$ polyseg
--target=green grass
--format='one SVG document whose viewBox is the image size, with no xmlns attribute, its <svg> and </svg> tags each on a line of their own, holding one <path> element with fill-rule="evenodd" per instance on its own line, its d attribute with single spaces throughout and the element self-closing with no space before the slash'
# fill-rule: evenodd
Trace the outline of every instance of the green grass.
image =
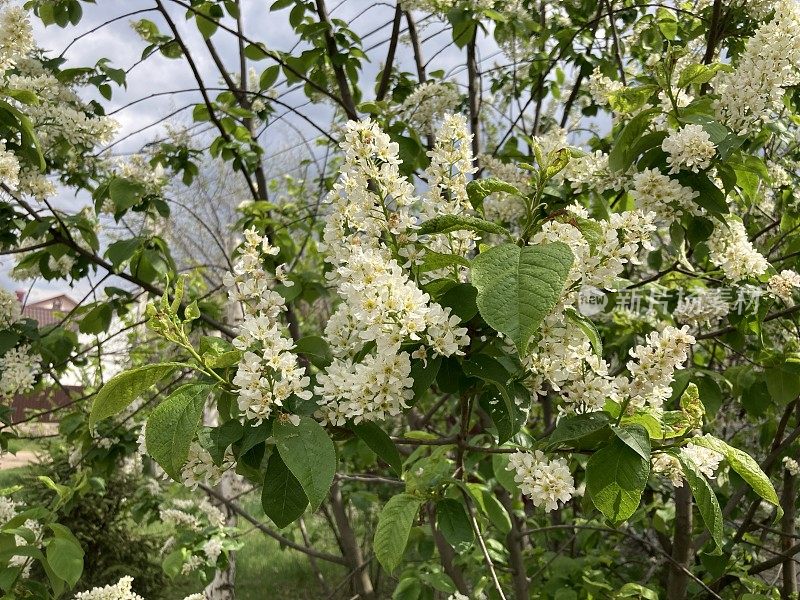
<svg viewBox="0 0 800 600">
<path fill-rule="evenodd" d="M 10 487 L 21 482 L 22 479 L 28 472 L 29 467 L 26 466 L 17 468 L 0 470 L 0 489 Z"/>
</svg>

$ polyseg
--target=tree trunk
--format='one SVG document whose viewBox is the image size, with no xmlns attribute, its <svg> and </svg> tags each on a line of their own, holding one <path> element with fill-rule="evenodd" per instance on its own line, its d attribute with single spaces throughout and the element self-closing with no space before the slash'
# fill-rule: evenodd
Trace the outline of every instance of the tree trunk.
<svg viewBox="0 0 800 600">
<path fill-rule="evenodd" d="M 796 597 L 797 589 L 797 574 L 796 565 L 791 550 L 795 540 L 795 511 L 794 507 L 797 496 L 797 477 L 793 476 L 788 470 L 784 470 L 784 483 L 781 500 L 781 506 L 784 511 L 781 523 L 781 552 L 786 555 L 782 565 L 782 577 L 783 583 L 781 591 L 781 599 L 786 600 Z"/>
<path fill-rule="evenodd" d="M 667 600 L 685 600 L 687 592 L 688 574 L 692 549 L 692 497 L 688 482 L 684 482 L 683 486 L 675 488 L 675 527 L 672 548 L 672 555 L 673 561 L 670 565 L 667 587 Z"/>
<path fill-rule="evenodd" d="M 331 489 L 331 505 L 334 518 L 338 529 L 341 542 L 344 552 L 344 557 L 353 573 L 352 579 L 356 582 L 361 600 L 376 600 L 375 594 L 369 572 L 365 565 L 362 552 L 350 523 L 342 497 L 339 483 L 335 482 Z"/>
</svg>

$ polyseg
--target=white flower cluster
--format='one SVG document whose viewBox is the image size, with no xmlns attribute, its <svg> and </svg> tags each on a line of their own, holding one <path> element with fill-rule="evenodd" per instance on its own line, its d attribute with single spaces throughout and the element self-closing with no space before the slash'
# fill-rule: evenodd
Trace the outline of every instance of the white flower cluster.
<svg viewBox="0 0 800 600">
<path fill-rule="evenodd" d="M 701 325 L 714 325 L 729 313 L 730 307 L 722 292 L 716 288 L 696 292 L 679 300 L 678 304 L 673 312 L 673 316 L 677 321 L 686 323 L 694 327 Z"/>
<path fill-rule="evenodd" d="M 775 5 L 775 15 L 771 21 L 760 26 L 740 57 L 734 71 L 729 73 L 724 72 L 717 75 L 714 87 L 718 98 L 715 102 L 715 108 L 719 119 L 737 134 L 745 134 L 758 131 L 774 111 L 781 107 L 784 89 L 796 85 L 800 80 L 800 7 L 795 0 L 779 0 Z"/>
<path fill-rule="evenodd" d="M 297 357 L 292 351 L 294 343 L 282 333 L 278 317 L 285 308 L 284 298 L 270 288 L 278 281 L 284 281 L 283 268 L 279 266 L 274 277 L 265 272 L 263 265 L 265 255 L 276 255 L 279 251 L 253 229 L 245 231 L 245 240 L 242 250 L 233 267 L 233 272 L 226 273 L 224 282 L 228 289 L 231 300 L 241 302 L 244 310 L 244 318 L 240 326 L 240 333 L 232 344 L 244 353 L 233 382 L 237 388 L 239 408 L 248 419 L 253 419 L 258 423 L 269 417 L 271 413 L 293 395 L 305 399 L 311 399 L 311 391 L 307 389 L 310 383 L 304 367 L 298 366 Z"/>
<path fill-rule="evenodd" d="M 565 222 L 549 221 L 532 237 L 532 244 L 538 244 L 558 241 L 567 244 L 573 253 L 574 259 L 568 283 L 573 283 L 580 280 L 583 284 L 603 288 L 613 288 L 614 280 L 623 272 L 625 264 L 639 264 L 638 255 L 641 249 L 653 250 L 652 237 L 657 228 L 655 224 L 656 214 L 637 210 L 620 213 L 612 213 L 608 221 L 590 219 L 587 210 L 577 205 L 572 205 L 566 210 L 582 220 L 594 233 L 597 229 L 593 247 L 582 233 L 578 226 Z"/>
<path fill-rule="evenodd" d="M 414 242 L 416 237 L 411 231 L 417 222 L 410 208 L 420 200 L 414 195 L 414 187 L 400 172 L 399 146 L 371 120 L 349 121 L 345 127 L 344 139 L 341 145 L 346 157 L 341 176 L 334 185 L 327 201 L 332 209 L 327 218 L 321 248 L 326 254 L 326 260 L 335 267 L 348 262 L 352 250 L 357 247 L 378 248 L 382 246 L 381 238 L 388 235 L 399 247 Z"/>
<path fill-rule="evenodd" d="M 0 139 L 0 184 L 4 185 L 13 190 L 17 188 L 19 184 L 20 165 L 18 159 L 13 153 L 6 150 L 6 146 L 4 141 Z"/>
<path fill-rule="evenodd" d="M 29 345 L 22 345 L 15 348 L 10 349 L 0 356 L 0 399 L 11 399 L 17 394 L 28 392 L 32 389 L 36 378 L 41 370 L 40 366 L 41 360 L 39 356 L 31 353 Z"/>
<path fill-rule="evenodd" d="M 520 486 L 521 492 L 530 497 L 535 507 L 542 507 L 549 512 L 557 509 L 560 501 L 563 505 L 568 502 L 576 492 L 574 481 L 568 467 L 567 460 L 558 458 L 550 460 L 540 450 L 533 452 L 517 452 L 509 456 L 508 470 L 515 471 L 514 479 Z"/>
<path fill-rule="evenodd" d="M 388 236 L 397 252 L 414 264 L 411 253 L 404 253 L 404 247 L 416 242 L 415 221 L 410 208 L 421 200 L 414 195 L 414 188 L 399 172 L 398 147 L 375 123 L 365 121 L 348 123 L 342 147 L 345 153 L 343 173 L 329 197 L 333 209 L 326 226 L 324 236 L 326 259 L 334 267 L 328 275 L 342 301 L 326 326 L 325 337 L 335 358 L 332 364 L 317 377 L 316 393 L 320 395 L 318 417 L 325 422 L 342 424 L 347 420 L 381 420 L 400 413 L 411 397 L 410 356 L 399 349 L 404 341 L 420 342 L 438 354 L 448 356 L 462 353 L 460 348 L 468 343 L 467 330 L 458 326 L 460 319 L 434 301 L 413 282 L 385 245 Z M 447 196 L 447 211 L 467 210 L 466 175 L 472 172 L 465 122 L 460 117 L 446 117 L 432 154 L 431 187 L 426 202 L 433 207 L 436 198 Z M 470 244 L 469 238 L 448 238 L 450 250 Z M 353 361 L 369 342 L 376 345 L 360 362 Z"/>
<path fill-rule="evenodd" d="M 646 169 L 633 175 L 632 188 L 629 193 L 636 203 L 637 208 L 647 212 L 655 212 L 660 220 L 670 223 L 680 217 L 684 213 L 699 215 L 705 211 L 693 201 L 700 193 L 690 188 L 682 185 L 656 169 Z"/>
<path fill-rule="evenodd" d="M 668 325 L 661 332 L 653 331 L 646 338 L 646 343 L 638 345 L 629 351 L 633 360 L 628 361 L 627 367 L 631 377 L 620 383 L 620 390 L 628 399 L 628 409 L 649 407 L 657 411 L 661 410 L 664 401 L 670 397 L 674 371 L 685 367 L 689 349 L 696 341 L 690 333 L 687 325 L 679 329 Z"/>
<path fill-rule="evenodd" d="M 181 472 L 181 480 L 184 486 L 195 489 L 201 484 L 211 487 L 217 486 L 225 472 L 232 468 L 235 461 L 231 448 L 227 449 L 221 466 L 217 466 L 208 451 L 195 441 L 190 446 L 187 461 L 184 465 Z"/>
<path fill-rule="evenodd" d="M 21 320 L 21 305 L 15 294 L 8 292 L 0 287 L 0 330 L 10 328 Z"/>
<path fill-rule="evenodd" d="M 767 283 L 769 292 L 779 298 L 788 305 L 793 305 L 793 300 L 792 295 L 795 288 L 800 288 L 800 274 L 792 270 L 783 270 L 778 274 L 771 276 Z"/>
<path fill-rule="evenodd" d="M 759 276 L 766 272 L 769 267 L 767 259 L 754 248 L 748 237 L 747 232 L 742 222 L 737 220 L 731 220 L 724 224 L 716 221 L 714 230 L 707 242 L 711 262 L 722 269 L 726 277 L 734 283 L 751 277 Z"/>
<path fill-rule="evenodd" d="M 1 0 L 0 5 L 0 73 L 16 65 L 18 60 L 32 50 L 33 46 L 32 31 L 27 11 L 20 6 L 7 6 L 7 0 Z"/>
<path fill-rule="evenodd" d="M 667 163 L 670 167 L 670 173 L 674 174 L 683 169 L 690 170 L 696 173 L 708 167 L 717 147 L 711 142 L 710 136 L 701 125 L 689 124 L 680 129 L 669 134 L 662 142 L 662 149 L 668 154 Z"/>
<path fill-rule="evenodd" d="M 609 102 L 609 96 L 614 93 L 622 90 L 624 87 L 622 83 L 615 81 L 601 73 L 598 67 L 595 67 L 594 71 L 589 77 L 587 86 L 590 94 L 595 103 L 601 106 L 606 106 Z"/>
<path fill-rule="evenodd" d="M 792 476 L 796 476 L 800 475 L 800 465 L 798 461 L 786 455 L 782 460 L 783 468 L 788 471 Z"/>
<path fill-rule="evenodd" d="M 361 421 L 384 421 L 387 417 L 399 415 L 413 396 L 411 388 L 413 380 L 410 376 L 411 366 L 408 352 L 397 353 L 395 348 L 369 355 L 360 363 L 354 363 L 348 359 L 336 359 L 325 371 L 317 376 L 318 385 L 314 392 L 321 397 L 318 415 L 324 423 L 330 423 L 341 427 L 349 418 L 357 423 Z"/>
<path fill-rule="evenodd" d="M 80 592 L 75 595 L 75 600 L 145 600 L 132 590 L 133 578 L 129 576 L 123 576 L 116 584 L 100 587 L 96 587 L 88 591 Z"/>
<path fill-rule="evenodd" d="M 37 104 L 25 105 L 25 113 L 32 120 L 44 152 L 51 150 L 63 142 L 70 146 L 88 149 L 110 141 L 118 126 L 117 122 L 108 117 L 96 115 L 84 101 L 71 89 L 62 83 L 35 58 L 28 58 L 18 61 L 17 69 L 20 73 L 7 77 L 7 85 L 13 89 L 30 91 L 36 95 L 39 100 Z"/>
<path fill-rule="evenodd" d="M 715 473 L 724 457 L 723 455 L 711 449 L 690 443 L 681 449 L 681 453 L 684 458 L 692 462 L 698 470 L 709 479 L 713 479 Z"/>
<path fill-rule="evenodd" d="M 679 460 L 670 454 L 662 452 L 651 456 L 651 469 L 653 473 L 661 475 L 669 479 L 673 486 L 677 488 L 683 486 L 683 470 Z"/>
<path fill-rule="evenodd" d="M 400 109 L 402 117 L 413 127 L 417 128 L 420 133 L 432 136 L 436 128 L 442 121 L 446 115 L 456 109 L 461 102 L 461 98 L 455 83 L 430 81 L 417 86 L 404 101 Z"/>
<path fill-rule="evenodd" d="M 433 149 L 427 153 L 431 160 L 430 164 L 426 171 L 429 190 L 423 197 L 422 212 L 429 218 L 438 215 L 467 215 L 473 212 L 467 192 L 467 177 L 477 170 L 473 165 L 470 143 L 473 136 L 468 132 L 465 116 L 461 115 L 446 115 L 442 125 L 437 132 Z M 474 248 L 477 236 L 468 229 L 445 234 L 425 242 L 429 250 L 465 256 Z M 407 246 L 399 252 L 404 255 L 411 246 Z"/>
<path fill-rule="evenodd" d="M 596 356 L 587 337 L 577 324 L 567 318 L 563 313 L 555 312 L 546 318 L 540 330 L 540 338 L 528 357 L 524 361 L 527 371 L 533 374 L 533 378 L 527 382 L 532 391 L 541 394 L 546 394 L 545 383 L 559 393 L 566 403 L 558 408 L 565 412 L 589 412 L 602 410 L 607 399 L 615 400 L 619 397 L 615 380 L 608 373 L 608 364 L 603 359 Z"/>
</svg>

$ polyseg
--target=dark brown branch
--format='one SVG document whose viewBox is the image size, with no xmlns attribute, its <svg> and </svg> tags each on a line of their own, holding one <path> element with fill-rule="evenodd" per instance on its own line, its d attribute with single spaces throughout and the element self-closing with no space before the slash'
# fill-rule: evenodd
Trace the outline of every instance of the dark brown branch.
<svg viewBox="0 0 800 600">
<path fill-rule="evenodd" d="M 376 96 L 377 101 L 383 100 L 388 90 L 396 51 L 399 39 L 399 35 L 401 22 L 401 18 L 403 13 L 399 0 L 395 12 L 386 60 L 383 69 Z"/>
</svg>

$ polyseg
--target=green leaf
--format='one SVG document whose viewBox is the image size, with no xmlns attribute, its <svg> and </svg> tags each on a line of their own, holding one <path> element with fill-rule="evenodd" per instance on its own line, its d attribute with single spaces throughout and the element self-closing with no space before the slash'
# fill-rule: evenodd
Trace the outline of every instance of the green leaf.
<svg viewBox="0 0 800 600">
<path fill-rule="evenodd" d="M 587 490 L 595 506 L 613 523 L 621 523 L 630 517 L 638 507 L 649 476 L 650 460 L 642 457 L 640 453 L 616 435 L 609 444 L 599 450 L 589 459 L 586 469 L 586 478 Z M 640 441 L 642 436 L 647 437 L 644 428 L 639 428 Z M 649 448 L 649 437 L 647 444 Z"/>
<path fill-rule="evenodd" d="M 283 461 L 279 453 L 273 452 L 270 456 L 265 473 L 261 499 L 262 506 L 265 513 L 275 524 L 279 528 L 284 528 L 303 515 L 308 504 L 308 500 L 302 486 Z"/>
<path fill-rule="evenodd" d="M 453 215 L 440 215 L 422 223 L 416 232 L 420 235 L 425 235 L 443 233 L 448 233 L 459 230 L 469 230 L 504 235 L 510 235 L 509 231 L 500 225 L 476 217 Z"/>
<path fill-rule="evenodd" d="M 262 91 L 266 90 L 272 87 L 277 80 L 280 72 L 280 65 L 272 65 L 264 70 L 260 76 L 259 89 Z"/>
<path fill-rule="evenodd" d="M 632 425 L 624 427 L 613 427 L 612 429 L 615 435 L 644 459 L 649 461 L 651 448 L 649 435 L 646 428 L 640 425 Z"/>
<path fill-rule="evenodd" d="M 547 439 L 548 449 L 566 445 L 576 449 L 590 449 L 597 446 L 597 444 L 607 440 L 610 434 L 610 415 L 605 412 L 591 412 L 582 414 L 567 416 L 560 419 L 556 427 Z"/>
<path fill-rule="evenodd" d="M 113 313 L 112 306 L 106 302 L 95 305 L 86 316 L 84 316 L 79 325 L 79 329 L 81 333 L 90 334 L 98 334 L 108 329 L 111 323 Z"/>
<path fill-rule="evenodd" d="M 440 531 L 447 542 L 456 549 L 463 545 L 467 545 L 472 543 L 474 539 L 474 533 L 469 519 L 461 502 L 454 499 L 445 498 L 436 503 L 436 521 L 437 529 Z"/>
<path fill-rule="evenodd" d="M 713 63 L 709 65 L 703 64 L 691 64 L 687 66 L 681 71 L 678 82 L 677 88 L 684 88 L 690 85 L 705 83 L 709 81 L 721 70 L 730 71 L 730 66 L 719 63 Z"/>
<path fill-rule="evenodd" d="M 482 485 L 470 483 L 465 485 L 480 510 L 501 533 L 506 534 L 511 530 L 511 520 L 506 510 L 496 497 Z"/>
<path fill-rule="evenodd" d="M 145 192 L 145 187 L 140 183 L 126 178 L 114 177 L 109 184 L 109 193 L 112 201 L 117 212 L 123 211 L 137 204 L 141 199 Z"/>
<path fill-rule="evenodd" d="M 319 368 L 324 368 L 330 365 L 332 361 L 332 356 L 330 348 L 326 340 L 319 336 L 307 336 L 299 339 L 295 345 L 295 352 L 305 356 L 311 364 Z"/>
<path fill-rule="evenodd" d="M 46 551 L 46 556 L 49 567 L 55 575 L 67 582 L 70 588 L 74 587 L 82 575 L 84 564 L 83 558 L 84 552 L 80 545 L 76 544 L 74 540 L 66 537 L 56 537 L 48 543 Z"/>
<path fill-rule="evenodd" d="M 783 514 L 777 494 L 767 475 L 763 472 L 757 462 L 748 454 L 733 447 L 713 436 L 708 434 L 690 439 L 692 443 L 717 451 L 723 455 L 732 469 L 741 476 L 750 487 L 763 499 L 777 508 L 777 519 Z"/>
<path fill-rule="evenodd" d="M 402 493 L 389 499 L 379 515 L 378 522 L 374 538 L 374 552 L 380 564 L 391 574 L 401 562 L 406 547 L 413 522 L 422 503 L 420 499 L 409 494 Z"/>
<path fill-rule="evenodd" d="M 408 577 L 401 580 L 395 589 L 392 595 L 392 600 L 418 600 L 422 591 L 422 585 L 419 579 L 415 576 L 413 577 Z"/>
<path fill-rule="evenodd" d="M 462 266 L 468 267 L 471 264 L 469 260 L 459 255 L 435 252 L 436 251 L 426 251 L 422 263 L 419 267 L 420 272 L 426 272 L 436 270 Z"/>
<path fill-rule="evenodd" d="M 493 385 L 486 387 L 479 398 L 479 404 L 484 411 L 488 414 L 494 425 L 497 431 L 498 443 L 502 444 L 511 439 L 519 430 L 522 424 L 523 417 L 520 410 L 513 404 L 513 400 L 509 398 L 508 393 L 501 390 Z"/>
<path fill-rule="evenodd" d="M 402 476 L 402 465 L 403 461 L 397 448 L 387 433 L 382 430 L 375 422 L 363 421 L 352 426 L 354 432 L 376 455 L 387 463 L 398 476 Z"/>
<path fill-rule="evenodd" d="M 278 418 L 273 425 L 273 434 L 281 457 L 289 469 L 300 483 L 309 501 L 312 510 L 316 510 L 327 496 L 335 474 L 336 464 L 336 451 L 333 443 L 323 428 L 310 417 L 302 416 L 298 426 Z"/>
<path fill-rule="evenodd" d="M 620 171 L 625 171 L 632 163 L 635 157 L 632 152 L 635 141 L 643 135 L 647 130 L 653 117 L 661 112 L 660 109 L 650 109 L 641 112 L 634 116 L 622 130 L 614 143 L 613 147 L 609 153 L 608 165 L 611 172 Z"/>
<path fill-rule="evenodd" d="M 725 199 L 725 195 L 705 174 L 682 171 L 674 176 L 682 185 L 693 189 L 700 193 L 693 201 L 707 210 L 712 213 L 718 215 L 722 218 L 729 212 L 729 208 Z"/>
<path fill-rule="evenodd" d="M 778 403 L 784 406 L 792 401 L 800 395 L 800 375 L 796 371 L 792 371 L 779 367 L 773 367 L 765 370 L 765 380 L 770 396 Z"/>
<path fill-rule="evenodd" d="M 191 366 L 179 363 L 160 363 L 140 367 L 118 374 L 105 384 L 99 392 L 92 405 L 89 421 L 91 427 L 99 421 L 114 415 L 123 410 L 151 387 L 168 376 L 179 368 L 185 368 Z"/>
<path fill-rule="evenodd" d="M 491 327 L 509 337 L 514 343 L 520 356 L 526 352 L 530 338 L 555 306 L 562 294 L 573 260 L 569 247 L 562 243 L 520 247 L 514 244 L 503 244 L 480 254 L 474 259 L 471 272 L 473 285 L 478 289 L 477 304 L 481 315 Z"/>
<path fill-rule="evenodd" d="M 205 403 L 214 385 L 204 383 L 186 384 L 177 389 L 155 408 L 148 418 L 145 431 L 146 445 L 148 452 L 170 477 L 177 481 L 181 481 L 181 470 L 186 462 L 191 444 L 201 423 Z"/>
<path fill-rule="evenodd" d="M 633 87 L 624 87 L 620 90 L 609 94 L 609 104 L 613 111 L 623 114 L 632 113 L 642 108 L 659 88 L 655 85 L 644 85 Z"/>
<path fill-rule="evenodd" d="M 521 192 L 513 185 L 496 178 L 484 178 L 471 181 L 467 184 L 467 192 L 470 203 L 476 210 L 479 209 L 486 197 L 494 193 L 501 192 L 521 196 Z"/>
<path fill-rule="evenodd" d="M 686 479 L 690 487 L 702 519 L 716 546 L 715 554 L 722 554 L 723 517 L 719 503 L 711 487 L 694 462 L 679 452 L 674 454 L 680 462 Z"/>
</svg>

